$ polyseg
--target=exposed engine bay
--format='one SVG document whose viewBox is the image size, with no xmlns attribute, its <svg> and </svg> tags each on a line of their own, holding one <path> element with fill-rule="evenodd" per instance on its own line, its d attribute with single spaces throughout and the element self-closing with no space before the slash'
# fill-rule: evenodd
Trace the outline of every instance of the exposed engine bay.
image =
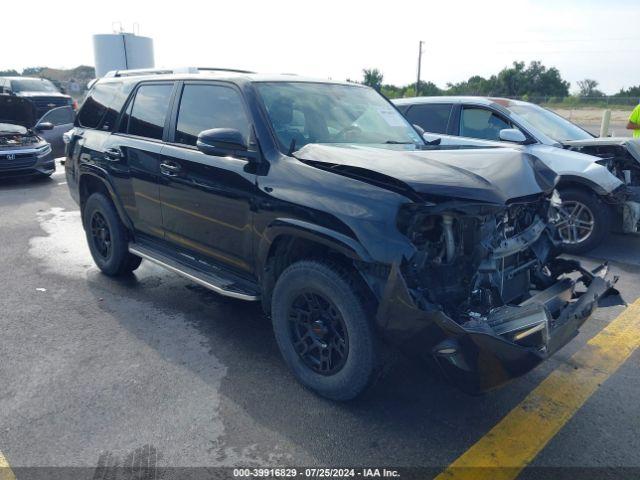
<svg viewBox="0 0 640 480">
<path fill-rule="evenodd" d="M 36 135 L 29 131 L 23 134 L 19 133 L 11 132 L 2 132 L 2 126 L 0 123 L 0 147 L 15 147 L 32 146 L 37 144 L 43 141 Z"/>
<path fill-rule="evenodd" d="M 354 263 L 378 300 L 375 316 L 375 325 L 389 343 L 402 346 L 403 350 L 435 362 L 450 381 L 470 392 L 486 391 L 527 372 L 570 341 L 597 307 L 599 300 L 611 292 L 615 279 L 607 278 L 606 264 L 588 272 L 578 261 L 557 258 L 561 242 L 557 230 L 550 222 L 551 209 L 560 208 L 561 198 L 554 190 L 558 180 L 557 174 L 534 156 L 510 149 L 456 149 L 412 150 L 395 146 L 385 148 L 345 147 L 331 145 L 309 144 L 293 154 L 307 166 L 357 180 L 359 188 L 349 192 L 355 196 L 340 202 L 340 217 L 360 219 L 351 224 L 355 235 L 364 240 L 367 249 Z M 341 208 L 359 198 L 367 199 L 355 209 Z M 395 213 L 395 229 L 390 231 L 388 221 L 390 211 Z M 372 236 L 380 223 L 385 225 L 384 233 Z M 366 197 L 358 196 L 367 191 L 376 192 Z M 366 252 L 374 261 L 362 260 Z M 361 205 L 377 206 L 362 210 Z"/>
<path fill-rule="evenodd" d="M 560 198 L 555 194 L 550 199 L 543 195 L 511 202 L 505 208 L 454 201 L 437 205 L 407 205 L 398 218 L 399 228 L 406 234 L 418 251 L 403 268 L 403 274 L 418 306 L 425 310 L 436 308 L 465 328 L 502 336 L 520 344 L 545 349 L 549 331 L 560 318 L 564 307 L 581 295 L 574 288 L 581 281 L 587 288 L 595 275 L 586 271 L 576 262 L 556 258 L 560 242 L 554 227 L 548 223 L 549 210 Z M 554 295 L 561 292 L 560 296 L 555 296 L 553 304 L 548 303 L 550 289 L 555 286 Z M 572 280 L 567 276 L 573 272 L 580 277 Z"/>
<path fill-rule="evenodd" d="M 618 143 L 600 143 L 596 144 L 588 144 L 572 145 L 568 147 L 571 150 L 603 158 L 598 162 L 607 167 L 609 171 L 626 184 L 640 186 L 640 161 L 634 157 L 632 144 Z"/>
</svg>

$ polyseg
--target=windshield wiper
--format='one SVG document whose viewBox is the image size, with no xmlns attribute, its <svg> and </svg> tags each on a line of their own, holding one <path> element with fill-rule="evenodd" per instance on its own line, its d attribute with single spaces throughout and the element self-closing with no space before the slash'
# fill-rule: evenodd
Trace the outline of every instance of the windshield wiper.
<svg viewBox="0 0 640 480">
<path fill-rule="evenodd" d="M 292 156 L 293 153 L 296 149 L 296 139 L 294 138 L 293 137 L 290 143 L 288 152 L 288 156 Z"/>
<path fill-rule="evenodd" d="M 387 144 L 402 145 L 415 144 L 415 142 L 407 142 L 391 140 L 388 140 L 383 143 Z"/>
</svg>

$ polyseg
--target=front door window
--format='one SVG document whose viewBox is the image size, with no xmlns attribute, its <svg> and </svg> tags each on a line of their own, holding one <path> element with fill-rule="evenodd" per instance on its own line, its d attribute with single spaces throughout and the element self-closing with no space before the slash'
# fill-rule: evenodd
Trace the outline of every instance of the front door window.
<svg viewBox="0 0 640 480">
<path fill-rule="evenodd" d="M 477 107 L 464 107 L 462 111 L 460 122 L 460 135 L 466 137 L 489 140 L 500 141 L 500 131 L 503 129 L 508 129 L 512 128 L 511 124 L 502 117 L 488 109 Z"/>
</svg>

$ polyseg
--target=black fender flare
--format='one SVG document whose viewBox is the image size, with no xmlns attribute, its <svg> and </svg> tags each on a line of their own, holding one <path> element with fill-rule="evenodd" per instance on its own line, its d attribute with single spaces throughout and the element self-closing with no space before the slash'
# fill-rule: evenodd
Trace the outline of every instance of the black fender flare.
<svg viewBox="0 0 640 480">
<path fill-rule="evenodd" d="M 109 174 L 103 169 L 94 165 L 82 164 L 79 166 L 78 189 L 78 194 L 80 199 L 81 197 L 83 177 L 91 177 L 101 182 L 108 192 L 111 200 L 115 207 L 120 219 L 127 228 L 131 231 L 133 231 L 133 225 L 124 208 L 120 199 L 116 194 L 115 189 L 109 178 Z"/>
<path fill-rule="evenodd" d="M 348 258 L 372 263 L 373 259 L 363 245 L 356 240 L 344 234 L 328 228 L 312 223 L 301 220 L 290 218 L 277 218 L 268 225 L 260 239 L 257 250 L 257 263 L 258 271 L 262 271 L 267 261 L 271 247 L 278 238 L 284 236 L 290 236 L 312 241 L 330 247 Z"/>
</svg>

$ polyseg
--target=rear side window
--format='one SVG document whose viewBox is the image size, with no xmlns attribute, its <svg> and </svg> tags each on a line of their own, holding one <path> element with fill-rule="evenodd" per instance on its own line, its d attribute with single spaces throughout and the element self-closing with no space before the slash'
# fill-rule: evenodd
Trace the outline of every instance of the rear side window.
<svg viewBox="0 0 640 480">
<path fill-rule="evenodd" d="M 447 127 L 452 109 L 452 104 L 441 104 L 425 104 L 412 106 L 405 115 L 410 122 L 423 128 L 426 132 L 443 134 L 447 133 Z"/>
<path fill-rule="evenodd" d="M 108 83 L 99 83 L 93 88 L 84 102 L 82 107 L 78 115 L 78 122 L 82 127 L 109 131 L 113 130 L 119 114 L 129 94 L 132 89 L 132 85 L 119 82 L 110 82 Z"/>
<path fill-rule="evenodd" d="M 203 131 L 214 128 L 231 128 L 239 130 L 247 140 L 249 133 L 249 123 L 239 94 L 234 88 L 218 85 L 205 85 L 188 84 L 184 86 L 178 113 L 175 142 L 195 146 L 198 134 Z"/>
<path fill-rule="evenodd" d="M 161 140 L 162 138 L 166 115 L 168 110 L 173 86 L 172 84 L 153 84 L 149 85 L 143 85 L 137 90 L 130 113 L 127 117 L 128 125 L 125 125 L 127 133 L 134 135 L 148 138 Z"/>
<path fill-rule="evenodd" d="M 133 84 L 129 83 L 113 83 L 112 86 L 113 94 L 107 104 L 105 113 L 99 128 L 105 131 L 113 131 L 115 127 L 118 117 L 130 93 L 133 88 Z"/>
<path fill-rule="evenodd" d="M 103 116 L 107 109 L 106 105 L 112 95 L 112 91 L 107 84 L 97 84 L 91 91 L 83 103 L 82 107 L 78 115 L 78 121 L 81 127 L 96 129 L 101 121 Z"/>
</svg>

